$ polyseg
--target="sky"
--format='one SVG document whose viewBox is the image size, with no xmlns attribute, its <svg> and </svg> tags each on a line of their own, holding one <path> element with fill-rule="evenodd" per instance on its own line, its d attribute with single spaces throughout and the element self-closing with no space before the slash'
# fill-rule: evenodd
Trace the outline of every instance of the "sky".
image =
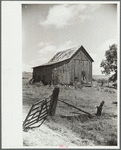
<svg viewBox="0 0 121 150">
<path fill-rule="evenodd" d="M 22 7 L 22 59 L 23 71 L 27 71 L 32 72 L 32 67 L 38 66 L 48 62 L 57 52 L 68 49 L 73 47 L 82 45 L 94 60 L 93 65 L 92 71 L 93 75 L 102 75 L 101 71 L 104 68 L 100 68 L 100 64 L 103 59 L 105 59 L 105 51 L 109 49 L 109 45 L 111 45 L 118 42 L 118 35 L 117 4 L 106 4 L 92 3 L 88 4 L 84 3 L 80 3 L 78 4 L 23 4 Z"/>
</svg>

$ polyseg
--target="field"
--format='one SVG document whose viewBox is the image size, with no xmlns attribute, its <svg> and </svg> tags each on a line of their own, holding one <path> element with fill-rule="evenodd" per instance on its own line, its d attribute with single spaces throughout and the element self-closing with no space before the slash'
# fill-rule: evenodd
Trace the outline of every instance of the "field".
<svg viewBox="0 0 121 150">
<path fill-rule="evenodd" d="M 102 86 L 94 80 L 92 87 L 85 87 L 76 89 L 72 86 L 65 87 L 67 86 L 58 85 L 60 89 L 59 95 L 59 99 L 64 101 L 85 111 L 93 115 L 91 118 L 86 114 L 58 101 L 56 112 L 55 116 L 46 118 L 48 119 L 38 128 L 31 129 L 27 132 L 23 132 L 23 146 L 33 146 L 46 147 L 44 146 L 51 147 L 51 146 L 58 147 L 67 147 L 90 146 L 117 146 L 117 90 L 109 87 L 105 84 Z M 29 85 L 25 85 L 31 78 L 31 74 L 24 72 L 22 80 L 23 82 L 23 122 L 32 104 L 46 97 L 52 93 L 54 86 L 48 87 L 50 86 L 45 86 L 40 83 Z M 103 101 L 105 101 L 102 112 L 102 116 L 95 116 L 97 110 L 96 106 L 98 106 Z"/>
</svg>

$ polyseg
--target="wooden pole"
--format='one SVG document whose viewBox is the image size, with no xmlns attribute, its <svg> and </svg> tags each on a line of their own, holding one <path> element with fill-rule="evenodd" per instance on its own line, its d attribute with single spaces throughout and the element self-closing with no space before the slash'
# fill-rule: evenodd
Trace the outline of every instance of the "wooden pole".
<svg viewBox="0 0 121 150">
<path fill-rule="evenodd" d="M 53 95 L 52 93 L 50 104 L 49 113 L 50 116 L 54 116 L 55 114 L 57 104 L 59 92 L 59 88 L 57 87 L 55 87 L 53 91 Z"/>
<path fill-rule="evenodd" d="M 95 115 L 100 116 L 101 116 L 102 108 L 105 102 L 103 100 L 98 107 L 97 105 L 97 114 Z"/>
</svg>

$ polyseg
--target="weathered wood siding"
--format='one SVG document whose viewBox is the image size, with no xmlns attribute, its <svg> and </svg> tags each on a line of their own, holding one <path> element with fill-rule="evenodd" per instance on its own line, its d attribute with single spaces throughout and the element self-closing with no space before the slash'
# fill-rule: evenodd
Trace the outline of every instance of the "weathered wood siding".
<svg viewBox="0 0 121 150">
<path fill-rule="evenodd" d="M 79 52 L 78 53 L 78 54 L 73 57 L 70 61 L 68 65 L 71 66 L 68 68 L 71 68 L 70 79 L 72 80 L 70 80 L 73 84 L 74 82 L 74 78 L 76 77 L 80 83 L 82 79 L 83 81 L 83 77 L 82 72 L 85 72 L 85 82 L 87 82 L 91 81 L 92 75 L 92 70 L 91 72 L 92 68 L 92 63 L 86 55 L 81 51 Z"/>
<path fill-rule="evenodd" d="M 55 84 L 59 84 L 57 83 L 62 84 L 69 84 L 70 82 L 70 77 L 68 62 L 66 61 L 63 62 L 58 64 L 53 65 L 52 70 L 52 83 Z"/>
</svg>

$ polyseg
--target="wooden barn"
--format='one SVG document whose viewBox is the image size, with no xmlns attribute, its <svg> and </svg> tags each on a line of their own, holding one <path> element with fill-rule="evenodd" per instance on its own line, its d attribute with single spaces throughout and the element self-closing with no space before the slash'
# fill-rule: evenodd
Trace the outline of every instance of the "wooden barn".
<svg viewBox="0 0 121 150">
<path fill-rule="evenodd" d="M 53 58 L 47 63 L 40 66 L 33 67 L 33 82 L 37 82 L 42 81 L 42 82 L 44 85 L 51 84 L 55 84 L 53 85 L 60 84 L 73 85 L 75 82 L 86 83 L 92 82 L 92 62 L 94 62 L 90 55 L 88 53 L 84 48 L 83 46 L 76 47 L 63 51 L 61 51 L 55 54 Z"/>
</svg>

